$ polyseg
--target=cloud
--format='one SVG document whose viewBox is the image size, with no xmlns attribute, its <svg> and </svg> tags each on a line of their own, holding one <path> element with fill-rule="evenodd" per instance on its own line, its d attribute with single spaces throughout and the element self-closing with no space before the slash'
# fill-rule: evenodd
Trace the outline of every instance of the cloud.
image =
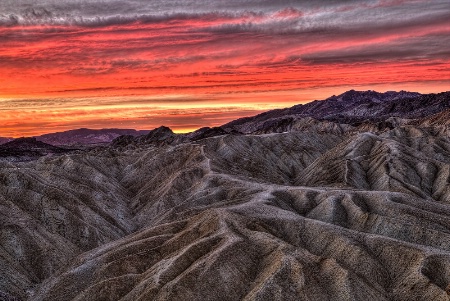
<svg viewBox="0 0 450 301">
<path fill-rule="evenodd" d="M 342 64 L 365 63 L 373 63 L 392 62 L 399 63 L 403 61 L 415 61 L 413 62 L 436 60 L 450 60 L 450 52 L 445 45 L 450 45 L 450 31 L 439 34 L 431 34 L 424 37 L 404 38 L 388 42 L 380 43 L 375 43 L 353 47 L 352 46 L 339 49 L 324 51 L 320 51 L 301 56 L 300 59 L 305 62 L 311 64 Z"/>
<path fill-rule="evenodd" d="M 165 104 L 158 104 L 142 106 L 129 107 L 125 110 L 121 107 L 104 103 L 94 108 L 79 106 L 68 109 L 63 107 L 38 108 L 3 111 L 0 107 L 2 114 L 2 123 L 0 123 L 0 131 L 1 135 L 20 136 L 29 136 L 52 132 L 84 127 L 93 128 L 106 128 L 112 125 L 123 128 L 152 129 L 164 125 L 169 126 L 176 131 L 192 131 L 203 126 L 218 126 L 234 119 L 259 113 L 264 109 L 248 108 L 237 106 L 215 107 L 210 104 L 205 103 L 195 108 L 182 108 L 186 103 L 179 99 L 177 105 L 170 107 Z"/>
<path fill-rule="evenodd" d="M 330 91 L 334 89 L 381 85 L 411 84 L 441 88 L 450 78 L 449 35 L 450 1 L 431 1 L 374 0 L 370 1 L 340 1 L 248 0 L 244 1 L 144 0 L 113 1 L 108 0 L 0 0 L 0 111 L 5 112 L 36 111 L 42 106 L 56 114 L 36 114 L 55 126 L 66 126 L 69 118 L 64 112 L 83 107 L 90 110 L 96 107 L 102 108 L 89 124 L 102 124 L 120 112 L 133 115 L 134 122 L 148 113 L 133 109 L 139 107 L 149 108 L 156 104 L 178 105 L 189 104 L 185 109 L 208 103 L 245 107 L 246 101 L 253 103 L 263 98 L 262 107 L 289 100 L 293 105 L 302 91 Z M 0 124 L 13 122 L 4 115 L 0 119 Z M 51 117 L 61 118 L 60 123 L 51 121 Z M 81 109 L 80 116 L 90 115 Z M 192 120 L 184 119 L 189 124 L 195 124 Z"/>
<path fill-rule="evenodd" d="M 315 27 L 334 27 L 340 24 L 366 24 L 392 21 L 396 18 L 403 19 L 416 19 L 422 15 L 434 15 L 449 9 L 450 5 L 447 1 L 407 1 L 391 0 L 369 1 L 301 1 L 284 0 L 278 1 L 218 1 L 195 1 L 189 0 L 167 1 L 158 0 L 152 1 L 137 0 L 121 1 L 94 0 L 76 1 L 60 0 L 62 1 L 9 0 L 0 2 L 0 24 L 7 25 L 33 25 L 37 24 L 95 26 L 107 26 L 125 24 L 132 22 L 162 22 L 174 20 L 224 16 L 224 18 L 263 15 L 275 18 L 293 18 L 305 15 L 308 23 Z"/>
</svg>

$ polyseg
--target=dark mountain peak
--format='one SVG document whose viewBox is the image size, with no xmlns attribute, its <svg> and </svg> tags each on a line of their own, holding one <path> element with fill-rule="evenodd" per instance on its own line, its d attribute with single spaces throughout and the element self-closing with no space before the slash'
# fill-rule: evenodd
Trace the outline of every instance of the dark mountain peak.
<svg viewBox="0 0 450 301">
<path fill-rule="evenodd" d="M 364 123 L 375 123 L 382 122 L 392 117 L 407 119 L 423 118 L 440 112 L 450 107 L 450 92 L 445 92 L 437 94 L 422 94 L 415 92 L 403 91 L 395 91 L 379 92 L 372 90 L 362 91 L 350 90 L 338 95 L 334 95 L 322 101 L 317 100 L 309 103 L 296 105 L 290 108 L 269 111 L 252 117 L 249 117 L 234 121 L 222 126 L 227 131 L 233 129 L 244 133 L 261 132 L 267 132 L 266 126 L 270 126 L 271 129 L 279 123 L 281 128 L 277 130 L 291 128 L 288 122 L 295 123 L 301 118 L 311 118 L 319 120 L 324 120 L 342 124 L 357 125 Z"/>
<path fill-rule="evenodd" d="M 60 149 L 52 145 L 39 141 L 34 137 L 21 137 L 23 138 L 18 138 L 4 144 L 0 146 L 1 148 L 8 149 Z"/>
<path fill-rule="evenodd" d="M 34 137 L 22 137 L 0 145 L 0 158 L 13 158 L 13 161 L 24 161 L 33 160 L 43 156 L 49 155 L 66 153 L 72 150 L 64 149 L 60 148 L 43 142 L 38 140 Z"/>
<path fill-rule="evenodd" d="M 142 144 L 146 145 L 147 144 L 159 145 L 159 146 L 163 145 L 172 144 L 176 140 L 177 136 L 169 127 L 163 126 L 154 129 L 148 132 L 147 134 L 136 137 L 132 137 L 131 135 L 125 135 L 117 138 L 113 140 L 111 145 L 116 146 L 125 146 L 131 144 L 138 144 L 136 145 Z"/>
<path fill-rule="evenodd" d="M 35 137 L 19 137 L 21 138 L 17 138 L 10 142 L 10 144 L 17 143 L 37 143 L 37 141 Z"/>
<path fill-rule="evenodd" d="M 192 141 L 195 141 L 207 138 L 224 135 L 231 134 L 239 134 L 238 132 L 234 131 L 230 132 L 225 130 L 221 127 L 203 127 L 194 132 L 192 132 L 189 136 Z"/>
<path fill-rule="evenodd" d="M 365 99 L 379 99 L 383 97 L 383 94 L 372 90 L 364 91 L 349 90 L 349 91 L 342 93 L 339 98 L 341 98 L 343 102 L 344 101 L 357 101 Z"/>
<path fill-rule="evenodd" d="M 172 145 L 196 141 L 207 138 L 230 134 L 233 135 L 240 135 L 241 133 L 235 130 L 226 130 L 221 127 L 204 127 L 192 132 L 184 134 L 175 134 L 169 127 L 161 126 L 151 131 L 147 134 L 138 137 L 134 137 L 129 135 L 125 135 L 118 137 L 112 141 L 111 146 L 116 147 L 124 147 L 130 145 L 136 146 L 149 145 L 157 146 Z"/>
<path fill-rule="evenodd" d="M 155 142 L 158 141 L 162 141 L 174 136 L 175 135 L 172 130 L 168 127 L 164 126 L 161 126 L 149 132 L 149 133 L 144 136 L 144 139 Z"/>
<path fill-rule="evenodd" d="M 159 127 L 154 129 L 143 135 L 138 136 L 128 135 L 122 135 L 112 140 L 111 146 L 116 147 L 122 147 L 130 145 L 146 145 L 150 144 L 157 145 L 161 146 L 162 145 L 172 144 L 176 139 L 177 135 L 168 127 L 164 126 Z"/>
<path fill-rule="evenodd" d="M 333 96 L 325 100 L 328 101 L 341 101 L 349 103 L 360 102 L 378 102 L 389 101 L 402 98 L 414 98 L 419 96 L 422 94 L 415 92 L 410 92 L 402 90 L 398 92 L 396 91 L 378 92 L 374 90 L 358 91 L 352 89 L 341 94 L 337 96 Z"/>
<path fill-rule="evenodd" d="M 154 129 L 149 132 L 149 134 L 152 133 L 169 133 L 173 134 L 173 132 L 169 127 L 165 126 L 161 126 L 159 127 Z"/>
<path fill-rule="evenodd" d="M 111 142 L 111 146 L 116 147 L 126 146 L 133 143 L 135 141 L 135 137 L 131 135 L 123 135 L 116 138 Z"/>
</svg>

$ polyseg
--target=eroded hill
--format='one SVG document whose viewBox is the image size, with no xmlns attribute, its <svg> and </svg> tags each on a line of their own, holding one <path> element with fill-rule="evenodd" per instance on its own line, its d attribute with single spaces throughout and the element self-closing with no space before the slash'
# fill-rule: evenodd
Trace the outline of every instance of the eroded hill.
<svg viewBox="0 0 450 301">
<path fill-rule="evenodd" d="M 384 127 L 377 121 L 353 124 L 317 120 L 311 117 L 299 118 L 286 132 L 262 130 L 246 135 L 217 130 L 213 136 L 202 131 L 190 137 L 177 137 L 164 127 L 139 138 L 121 138 L 110 147 L 38 159 L 30 162 L 2 162 L 0 173 L 0 291 L 6 296 L 29 300 L 349 300 L 447 300 L 450 280 L 450 147 L 449 128 L 443 113 L 418 119 L 401 118 Z"/>
</svg>

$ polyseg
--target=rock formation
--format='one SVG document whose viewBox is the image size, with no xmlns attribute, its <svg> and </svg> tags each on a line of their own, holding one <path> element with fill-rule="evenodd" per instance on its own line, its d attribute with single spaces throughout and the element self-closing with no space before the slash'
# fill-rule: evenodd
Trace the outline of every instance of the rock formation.
<svg viewBox="0 0 450 301">
<path fill-rule="evenodd" d="M 372 300 L 449 300 L 448 289 L 450 281 L 450 140 L 446 106 L 450 99 L 440 96 L 431 110 L 429 102 L 402 115 L 389 113 L 382 118 L 348 123 L 336 119 L 269 112 L 270 118 L 253 117 L 215 130 L 205 129 L 190 135 L 175 135 L 167 128 L 159 128 L 142 137 L 122 137 L 108 147 L 44 157 L 30 162 L 0 162 L 0 297 L 21 300 Z M 391 102 L 407 103 L 403 97 L 416 97 L 415 93 L 393 96 Z M 245 132 L 253 129 L 251 134 L 228 133 L 231 128 Z M 351 111 L 360 116 L 360 110 L 345 109 Z"/>
</svg>

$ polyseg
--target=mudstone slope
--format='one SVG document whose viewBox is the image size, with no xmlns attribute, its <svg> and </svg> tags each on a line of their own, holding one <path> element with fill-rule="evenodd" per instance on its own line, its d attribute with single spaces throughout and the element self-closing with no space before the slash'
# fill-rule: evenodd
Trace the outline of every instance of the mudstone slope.
<svg viewBox="0 0 450 301">
<path fill-rule="evenodd" d="M 435 109 L 426 108 L 431 114 L 409 112 L 355 122 L 291 114 L 287 117 L 275 110 L 270 122 L 251 119 L 221 128 L 205 129 L 186 135 L 177 135 L 163 126 L 141 137 L 124 136 L 116 139 L 110 146 L 55 156 L 45 156 L 30 162 L 0 161 L 0 298 L 15 300 L 343 300 L 449 300 L 450 266 L 450 140 L 446 106 L 450 99 L 440 96 Z M 402 103 L 405 97 L 420 97 L 413 93 L 400 92 L 394 100 Z M 366 92 L 351 92 L 357 98 Z"/>
</svg>

